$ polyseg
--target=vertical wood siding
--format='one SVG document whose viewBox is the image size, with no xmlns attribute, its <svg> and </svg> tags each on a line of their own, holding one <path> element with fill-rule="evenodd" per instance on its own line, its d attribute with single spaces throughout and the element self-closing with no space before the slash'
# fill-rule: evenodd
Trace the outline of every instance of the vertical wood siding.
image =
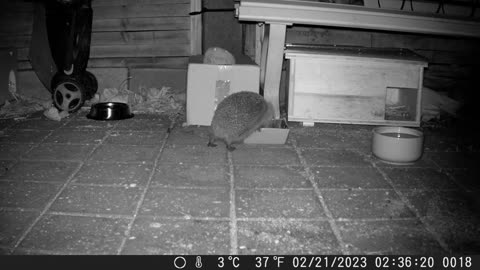
<svg viewBox="0 0 480 270">
<path fill-rule="evenodd" d="M 150 67 L 173 68 L 186 68 L 190 51 L 190 0 L 93 0 L 92 4 L 93 10 L 93 22 L 91 48 L 89 68 L 124 67 Z M 18 70 L 31 70 L 29 59 L 29 51 L 34 11 L 33 2 L 18 0 L 2 0 L 0 4 L 0 48 L 16 47 L 18 58 Z"/>
</svg>

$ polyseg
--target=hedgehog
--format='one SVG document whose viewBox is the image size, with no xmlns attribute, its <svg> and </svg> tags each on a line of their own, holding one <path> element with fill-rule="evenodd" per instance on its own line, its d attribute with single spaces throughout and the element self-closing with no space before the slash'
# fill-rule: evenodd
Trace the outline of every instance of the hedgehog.
<svg viewBox="0 0 480 270">
<path fill-rule="evenodd" d="M 228 150 L 231 151 L 235 150 L 234 143 L 240 143 L 255 131 L 267 125 L 273 117 L 273 106 L 269 103 L 260 95 L 254 92 L 242 91 L 228 96 L 217 105 L 211 124 L 208 146 L 213 147 L 218 146 L 214 143 L 218 140 L 224 141 Z"/>
</svg>

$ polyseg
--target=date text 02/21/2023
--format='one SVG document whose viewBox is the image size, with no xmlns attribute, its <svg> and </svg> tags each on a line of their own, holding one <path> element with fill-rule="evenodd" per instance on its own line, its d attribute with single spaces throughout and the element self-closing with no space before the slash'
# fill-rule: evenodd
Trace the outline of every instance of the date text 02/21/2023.
<svg viewBox="0 0 480 270">
<path fill-rule="evenodd" d="M 380 269 L 418 269 L 449 269 L 453 268 L 458 269 L 473 269 L 473 262 L 472 257 L 466 256 L 398 256 L 394 255 L 382 256 L 369 255 L 363 256 L 338 256 L 333 255 L 329 256 L 221 256 L 217 257 L 217 265 L 218 269 L 243 269 L 243 267 L 262 269 L 317 269 L 321 268 L 344 269 L 363 269 L 367 268 Z"/>
</svg>

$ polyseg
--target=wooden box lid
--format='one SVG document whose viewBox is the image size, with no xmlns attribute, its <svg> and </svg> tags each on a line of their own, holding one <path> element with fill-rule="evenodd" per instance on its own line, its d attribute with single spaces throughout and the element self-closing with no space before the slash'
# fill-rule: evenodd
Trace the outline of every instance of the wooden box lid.
<svg viewBox="0 0 480 270">
<path fill-rule="evenodd" d="M 343 46 L 321 45 L 290 44 L 286 44 L 286 51 L 285 49 L 286 58 L 290 58 L 293 56 L 298 56 L 302 55 L 309 56 L 337 56 L 348 57 L 363 58 L 387 60 L 414 62 L 418 63 L 420 65 L 427 66 L 427 59 L 419 55 L 408 49 L 400 48 L 372 48 L 356 46 Z"/>
</svg>

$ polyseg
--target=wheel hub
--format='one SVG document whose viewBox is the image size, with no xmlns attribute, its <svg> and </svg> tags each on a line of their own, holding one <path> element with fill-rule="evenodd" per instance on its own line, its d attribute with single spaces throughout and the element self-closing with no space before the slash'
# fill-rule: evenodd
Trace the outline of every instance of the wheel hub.
<svg viewBox="0 0 480 270">
<path fill-rule="evenodd" d="M 55 105 L 62 110 L 70 111 L 74 111 L 80 107 L 78 106 L 82 106 L 82 96 L 81 89 L 78 88 L 78 86 L 70 82 L 63 82 L 58 85 L 55 89 L 53 94 L 54 98 Z"/>
</svg>

